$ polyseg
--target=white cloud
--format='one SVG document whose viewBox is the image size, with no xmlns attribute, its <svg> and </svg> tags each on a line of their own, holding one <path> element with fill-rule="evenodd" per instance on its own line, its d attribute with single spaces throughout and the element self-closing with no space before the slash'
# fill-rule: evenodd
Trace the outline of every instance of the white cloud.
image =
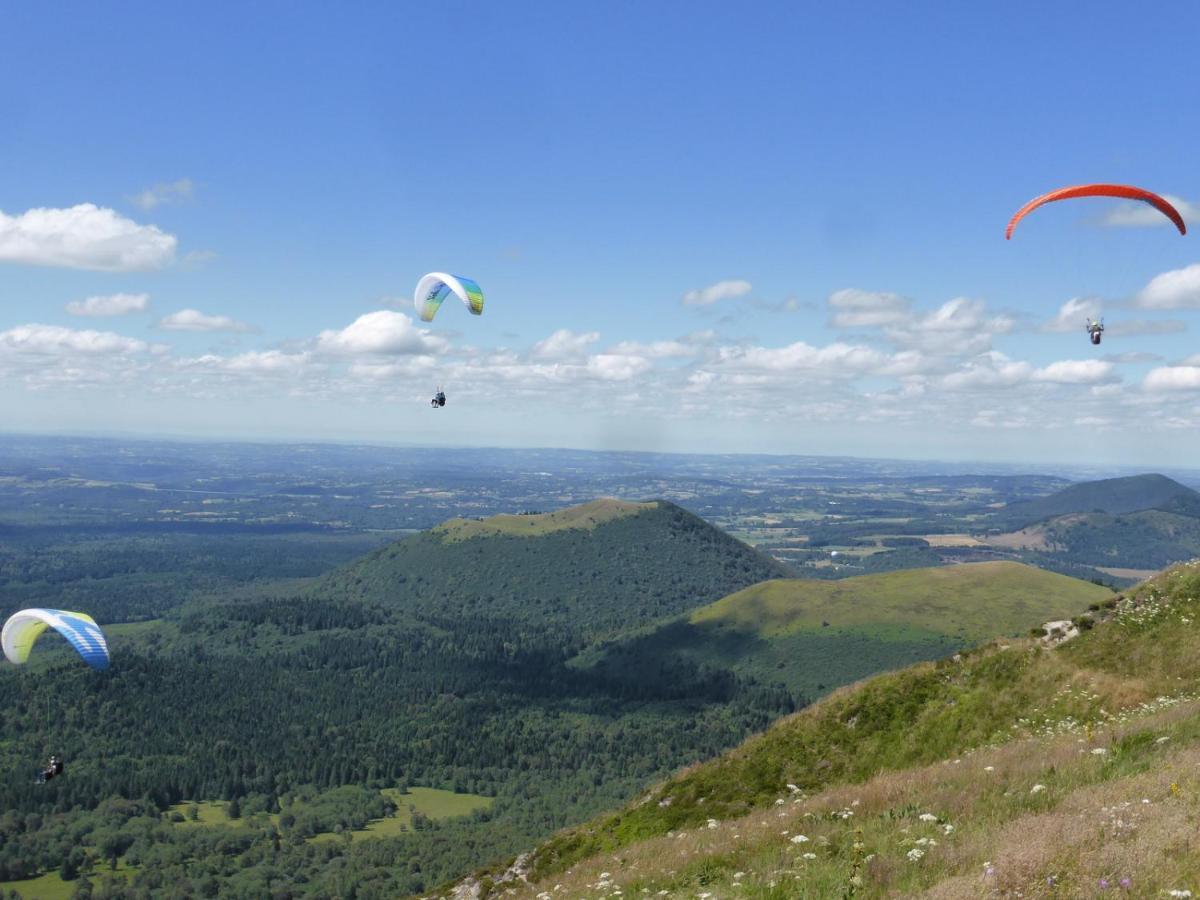
<svg viewBox="0 0 1200 900">
<path fill-rule="evenodd" d="M 268 374 L 292 374 L 303 368 L 311 360 L 308 353 L 288 353 L 276 350 L 268 351 L 252 351 L 228 357 L 222 357 L 211 354 L 186 362 L 187 365 L 198 365 L 236 373 Z"/>
<path fill-rule="evenodd" d="M 1193 264 L 1183 268 L 1166 272 L 1154 277 L 1137 296 L 1134 301 L 1135 306 L 1146 309 L 1177 309 L 1200 308 L 1200 264 Z"/>
<path fill-rule="evenodd" d="M 362 315 L 349 325 L 340 330 L 324 330 L 317 338 L 316 347 L 321 352 L 337 355 L 375 354 L 386 355 L 442 354 L 448 347 L 447 341 L 425 329 L 417 328 L 410 317 L 402 313 L 381 310 Z"/>
<path fill-rule="evenodd" d="M 92 355 L 109 355 L 144 352 L 150 347 L 144 342 L 113 333 L 91 330 L 79 330 L 50 325 L 31 324 L 15 327 L 0 333 L 0 353 L 49 354 L 78 353 Z"/>
<path fill-rule="evenodd" d="M 160 205 L 173 203 L 191 198 L 194 192 L 194 184 L 190 179 L 185 177 L 173 182 L 160 182 L 130 198 L 134 204 L 145 210 L 151 210 Z"/>
<path fill-rule="evenodd" d="M 919 319 L 914 328 L 919 331 L 949 333 L 959 333 L 969 331 L 985 331 L 992 334 L 1008 332 L 1012 325 L 1011 319 L 1001 316 L 987 318 L 985 301 L 959 297 L 948 301 L 933 312 Z"/>
<path fill-rule="evenodd" d="M 696 344 L 675 340 L 663 340 L 646 343 L 634 341 L 623 341 L 612 347 L 608 352 L 615 354 L 640 356 L 652 359 L 682 358 L 694 356 L 699 348 Z"/>
<path fill-rule="evenodd" d="M 1033 372 L 1033 367 L 1022 361 L 1015 361 L 998 352 L 993 351 L 981 354 L 968 362 L 959 370 L 943 377 L 941 382 L 943 387 L 953 390 L 968 390 L 982 388 L 1009 387 L 1028 381 Z"/>
<path fill-rule="evenodd" d="M 1200 365 L 1161 366 L 1152 370 L 1147 374 L 1143 382 L 1143 388 L 1148 391 L 1159 392 L 1190 390 L 1200 390 Z"/>
<path fill-rule="evenodd" d="M 1126 352 L 1111 354 L 1106 354 L 1103 359 L 1110 362 L 1121 364 L 1133 364 L 1146 363 L 1160 361 L 1163 357 L 1157 354 L 1144 351 L 1126 351 Z"/>
<path fill-rule="evenodd" d="M 1087 360 L 1068 360 L 1058 361 L 1036 370 L 1032 374 L 1032 379 L 1036 381 L 1060 384 L 1092 384 L 1112 380 L 1113 363 L 1102 360 L 1091 359 Z"/>
<path fill-rule="evenodd" d="M 1106 334 L 1115 337 L 1126 337 L 1146 335 L 1153 335 L 1183 332 L 1187 330 L 1186 323 L 1180 320 L 1171 319 L 1167 320 L 1121 320 L 1106 324 Z"/>
<path fill-rule="evenodd" d="M 955 298 L 943 304 L 937 309 L 924 315 L 914 315 L 907 324 L 885 328 L 885 335 L 894 343 L 937 356 L 968 356 L 984 353 L 990 350 L 992 336 L 1009 332 L 1013 325 L 1012 319 L 1004 315 L 988 316 L 984 301 L 965 298 Z"/>
<path fill-rule="evenodd" d="M 71 301 L 65 306 L 66 311 L 72 315 L 83 317 L 101 317 L 118 316 L 147 311 L 149 307 L 149 294 L 135 294 L 119 293 L 111 295 L 89 297 L 81 301 Z"/>
<path fill-rule="evenodd" d="M 110 209 L 87 203 L 64 209 L 38 208 L 13 216 L 0 212 L 0 261 L 104 271 L 123 272 L 162 268 L 173 261 L 177 243 L 176 238 L 151 225 L 140 225 Z"/>
<path fill-rule="evenodd" d="M 1047 332 L 1061 332 L 1084 331 L 1087 319 L 1095 320 L 1100 318 L 1102 307 L 1099 298 L 1072 298 L 1061 306 L 1055 318 L 1043 324 L 1039 330 Z"/>
<path fill-rule="evenodd" d="M 226 316 L 206 314 L 194 309 L 186 309 L 170 314 L 159 321 L 158 327 L 164 330 L 202 332 L 248 332 L 254 330 L 252 326 Z"/>
<path fill-rule="evenodd" d="M 643 374 L 652 369 L 651 361 L 638 356 L 621 354 L 598 354 L 589 358 L 587 365 L 587 370 L 589 374 L 606 381 L 624 381 Z"/>
<path fill-rule="evenodd" d="M 1150 204 L 1140 201 L 1132 201 L 1115 205 L 1102 220 L 1103 225 L 1115 227 L 1174 227 L 1173 223 L 1157 209 Z M 1200 222 L 1200 206 L 1173 195 L 1162 195 L 1180 214 L 1186 223 Z"/>
<path fill-rule="evenodd" d="M 742 280 L 724 280 L 701 289 L 689 291 L 682 296 L 682 304 L 687 305 L 708 306 L 722 300 L 732 299 L 746 295 L 753 289 L 750 282 Z"/>
<path fill-rule="evenodd" d="M 559 329 L 533 346 L 532 355 L 541 359 L 569 359 L 579 357 L 586 353 L 589 346 L 599 340 L 600 334 L 594 331 L 583 333 L 572 332 L 568 329 Z"/>
<path fill-rule="evenodd" d="M 870 292 L 857 289 L 843 289 L 833 293 L 828 299 L 828 305 L 837 311 L 830 318 L 831 326 L 837 328 L 865 328 L 908 324 L 912 321 L 911 301 L 899 295 L 880 292 Z"/>
<path fill-rule="evenodd" d="M 896 362 L 897 358 L 869 347 L 836 342 L 819 348 L 803 342 L 797 342 L 781 348 L 753 347 L 723 347 L 718 354 L 720 362 L 730 368 L 771 373 L 810 372 L 822 377 L 834 378 L 859 376 L 881 372 Z"/>
</svg>

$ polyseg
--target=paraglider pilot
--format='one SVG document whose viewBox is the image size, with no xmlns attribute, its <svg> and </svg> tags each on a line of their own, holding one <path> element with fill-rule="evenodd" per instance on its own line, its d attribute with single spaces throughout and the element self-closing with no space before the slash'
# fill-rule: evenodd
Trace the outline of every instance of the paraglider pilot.
<svg viewBox="0 0 1200 900">
<path fill-rule="evenodd" d="M 1102 335 L 1104 329 L 1103 320 L 1096 322 L 1088 318 L 1086 321 L 1086 329 L 1093 345 L 1101 345 Z"/>
<path fill-rule="evenodd" d="M 446 397 L 444 392 L 439 387 L 437 392 L 431 401 L 431 407 L 436 409 L 446 406 Z"/>
<path fill-rule="evenodd" d="M 64 769 L 64 764 L 62 758 L 57 755 L 52 755 L 46 767 L 39 771 L 36 783 L 43 784 L 63 773 Z"/>
</svg>

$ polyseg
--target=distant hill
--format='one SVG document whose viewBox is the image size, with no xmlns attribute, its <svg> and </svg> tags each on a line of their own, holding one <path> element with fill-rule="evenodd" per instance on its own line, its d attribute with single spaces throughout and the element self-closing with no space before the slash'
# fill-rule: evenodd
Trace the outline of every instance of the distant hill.
<svg viewBox="0 0 1200 900">
<path fill-rule="evenodd" d="M 1145 583 L 1123 600 L 1108 601 L 1080 636 L 1053 648 L 1031 638 L 998 642 L 937 663 L 924 663 L 850 687 L 783 721 L 717 759 L 688 769 L 609 815 L 561 833 L 520 860 L 521 882 L 479 880 L 477 897 L 535 898 L 541 890 L 581 897 L 601 878 L 607 892 L 666 897 L 856 897 L 1107 896 L 1191 896 L 1200 882 L 1200 855 L 1180 848 L 1200 808 L 1195 772 L 1200 737 L 1200 568 L 1185 564 Z"/>
<path fill-rule="evenodd" d="M 798 695 L 813 697 L 878 672 L 941 657 L 996 636 L 1023 634 L 1048 620 L 1073 617 L 1112 595 L 1107 588 L 1015 562 L 996 561 L 864 575 L 836 581 L 789 579 L 759 583 L 694 611 L 684 617 L 607 645 L 602 651 L 585 655 L 580 662 L 630 672 L 654 667 L 671 657 L 727 668 L 760 681 L 780 681 Z"/>
<path fill-rule="evenodd" d="M 786 566 L 722 532 L 700 518 L 669 502 L 631 503 L 601 500 L 553 513 L 520 516 L 502 515 L 479 521 L 454 519 L 432 530 L 392 543 L 318 581 L 308 590 L 311 597 L 356 601 L 433 622 L 464 618 L 502 620 L 508 625 L 525 622 L 534 628 L 567 631 L 583 641 L 680 613 L 760 581 L 792 575 Z"/>
<path fill-rule="evenodd" d="M 1063 515 L 1093 513 L 1121 514 L 1153 509 L 1167 510 L 1184 515 L 1200 517 L 1200 493 L 1160 474 L 1147 474 L 1075 484 L 1043 498 L 1014 503 L 997 513 L 996 520 L 1002 527 L 1019 528 Z"/>
</svg>

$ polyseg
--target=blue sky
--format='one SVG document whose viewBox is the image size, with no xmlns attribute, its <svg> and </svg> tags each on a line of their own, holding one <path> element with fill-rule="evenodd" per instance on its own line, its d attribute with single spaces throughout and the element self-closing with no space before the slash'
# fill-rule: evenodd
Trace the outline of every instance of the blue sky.
<svg viewBox="0 0 1200 900">
<path fill-rule="evenodd" d="M 1060 185 L 1101 180 L 1134 183 L 1175 197 L 1188 218 L 1200 207 L 1196 81 L 1188 76 L 1200 11 L 1182 2 L 1135 12 L 1124 4 L 1046 5 L 668 3 L 196 4 L 60 5 L 7 9 L 0 43 L 0 427 L 16 430 L 123 431 L 229 437 L 818 453 L 1184 464 L 1200 451 L 1199 267 L 1195 241 L 1118 202 L 1088 201 L 1042 209 L 1005 243 L 1004 223 L 1027 198 Z M 438 268 L 475 277 L 488 297 L 481 319 L 448 304 L 430 329 L 412 321 L 411 292 L 420 274 Z M 1102 312 L 1111 328 L 1102 348 L 1087 345 L 1082 316 Z M 430 411 L 426 398 L 442 382 L 452 398 L 446 410 Z"/>
</svg>

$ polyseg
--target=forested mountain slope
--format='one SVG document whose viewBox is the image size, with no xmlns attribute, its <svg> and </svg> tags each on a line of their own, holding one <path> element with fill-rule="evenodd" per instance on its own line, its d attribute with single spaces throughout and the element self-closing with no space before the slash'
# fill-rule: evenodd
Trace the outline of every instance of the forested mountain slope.
<svg viewBox="0 0 1200 900">
<path fill-rule="evenodd" d="M 313 584 L 309 597 L 360 603 L 430 622 L 495 620 L 507 627 L 525 627 L 581 642 L 690 609 L 762 580 L 789 576 L 787 568 L 668 501 L 639 504 L 600 500 L 564 511 L 526 516 L 500 516 L 482 521 L 456 519 L 429 531 L 391 544 Z"/>
<path fill-rule="evenodd" d="M 162 620 L 111 629 L 113 665 L 106 673 L 91 672 L 46 634 L 31 666 L 0 668 L 0 811 L 0 882 L 57 869 L 68 856 L 99 883 L 101 866 L 118 865 L 111 896 L 157 895 L 182 889 L 251 897 L 283 893 L 394 898 L 444 880 L 620 802 L 677 765 L 710 757 L 797 706 L 787 691 L 686 660 L 664 661 L 654 675 L 580 671 L 567 661 L 596 637 L 678 613 L 787 570 L 670 503 L 622 504 L 607 501 L 556 514 L 462 523 L 395 542 L 326 577 L 186 604 Z M 377 841 L 310 844 L 315 807 L 323 830 L 359 828 L 384 812 L 380 789 L 419 784 L 497 798 L 473 819 L 432 824 Z M 269 817 L 230 836 L 175 829 L 160 818 L 172 803 L 232 799 Z M 32 784 L 33 770 L 55 751 L 67 757 L 67 774 L 43 787 Z M 295 814 L 295 797 L 317 797 Z M 330 795 L 352 787 L 363 796 Z"/>
<path fill-rule="evenodd" d="M 1191 516 L 1200 516 L 1200 493 L 1160 474 L 1141 475 L 1086 482 L 1069 486 L 1046 497 L 1011 504 L 997 513 L 996 521 L 1010 527 L 1021 527 L 1063 515 L 1098 512 L 1117 515 L 1152 509 L 1167 510 Z"/>
</svg>

